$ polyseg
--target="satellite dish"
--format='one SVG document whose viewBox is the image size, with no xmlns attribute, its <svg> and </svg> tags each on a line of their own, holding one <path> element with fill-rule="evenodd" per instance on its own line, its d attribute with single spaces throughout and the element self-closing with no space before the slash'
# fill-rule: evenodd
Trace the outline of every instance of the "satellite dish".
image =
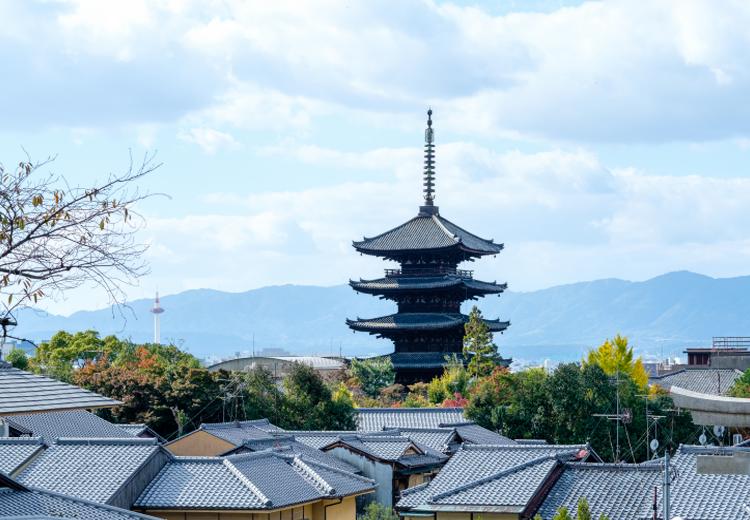
<svg viewBox="0 0 750 520">
<path fill-rule="evenodd" d="M 704 432 L 699 437 L 699 443 L 703 446 L 705 446 L 707 442 L 707 438 Z"/>
<path fill-rule="evenodd" d="M 715 425 L 713 428 L 713 432 L 715 436 L 722 439 L 725 432 L 725 427 L 721 425 Z"/>
<path fill-rule="evenodd" d="M 656 439 L 652 439 L 650 442 L 650 447 L 651 451 L 656 452 L 659 446 L 659 441 Z"/>
</svg>

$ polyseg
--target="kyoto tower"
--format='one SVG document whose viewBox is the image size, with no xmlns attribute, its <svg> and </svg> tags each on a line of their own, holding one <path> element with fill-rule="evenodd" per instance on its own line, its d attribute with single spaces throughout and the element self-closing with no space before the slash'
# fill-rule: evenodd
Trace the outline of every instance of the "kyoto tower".
<svg viewBox="0 0 750 520">
<path fill-rule="evenodd" d="M 153 342 L 156 344 L 160 344 L 160 314 L 164 313 L 164 309 L 160 305 L 159 295 L 157 290 L 154 305 L 150 311 L 154 316 L 154 338 Z"/>
</svg>

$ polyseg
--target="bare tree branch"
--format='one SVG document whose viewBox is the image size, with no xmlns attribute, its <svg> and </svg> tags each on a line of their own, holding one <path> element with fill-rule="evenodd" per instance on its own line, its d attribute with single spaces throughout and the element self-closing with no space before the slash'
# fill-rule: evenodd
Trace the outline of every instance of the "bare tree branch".
<svg viewBox="0 0 750 520">
<path fill-rule="evenodd" d="M 158 168 L 153 155 L 146 155 L 137 167 L 131 155 L 129 168 L 123 173 L 110 175 L 102 182 L 90 187 L 72 187 L 65 178 L 45 171 L 54 160 L 53 156 L 35 164 L 28 158 L 10 171 L 0 164 L 0 325 L 3 339 L 10 337 L 7 329 L 15 324 L 14 311 L 37 303 L 41 298 L 58 296 L 66 291 L 91 283 L 101 288 L 115 305 L 123 304 L 125 297 L 124 289 L 149 271 L 142 257 L 148 246 L 136 241 L 136 233 L 143 227 L 144 219 L 137 211 L 136 204 L 153 195 L 140 193 L 137 182 Z"/>
</svg>

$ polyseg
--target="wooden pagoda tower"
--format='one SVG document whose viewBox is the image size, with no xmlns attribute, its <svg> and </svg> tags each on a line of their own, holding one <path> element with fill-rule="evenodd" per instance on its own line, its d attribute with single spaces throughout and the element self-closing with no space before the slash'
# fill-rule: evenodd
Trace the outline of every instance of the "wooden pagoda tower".
<svg viewBox="0 0 750 520">
<path fill-rule="evenodd" d="M 400 263 L 400 269 L 386 269 L 384 278 L 369 280 L 349 281 L 354 290 L 394 301 L 398 307 L 396 314 L 368 319 L 347 320 L 347 325 L 355 331 L 362 331 L 393 340 L 395 350 L 390 356 L 396 372 L 396 381 L 403 384 L 429 380 L 442 373 L 446 357 L 455 354 L 462 358 L 464 329 L 469 317 L 459 312 L 462 302 L 493 294 L 502 293 L 508 285 L 474 280 L 472 271 L 457 269 L 460 263 L 488 255 L 495 255 L 503 249 L 503 245 L 474 235 L 442 217 L 435 203 L 435 147 L 431 116 L 433 111 L 429 110 L 425 134 L 424 203 L 415 217 L 405 223 L 377 236 L 352 243 L 356 250 L 363 254 L 373 255 Z M 485 320 L 492 332 L 503 332 L 509 325 L 509 321 Z"/>
</svg>

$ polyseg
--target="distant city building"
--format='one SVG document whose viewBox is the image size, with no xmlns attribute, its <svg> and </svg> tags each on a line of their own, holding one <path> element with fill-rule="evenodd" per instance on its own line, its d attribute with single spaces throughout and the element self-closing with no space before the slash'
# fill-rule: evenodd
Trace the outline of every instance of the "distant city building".
<svg viewBox="0 0 750 520">
<path fill-rule="evenodd" d="M 318 372 L 322 375 L 329 374 L 346 368 L 346 362 L 343 358 L 316 356 L 248 356 L 229 359 L 216 363 L 208 367 L 208 371 L 217 371 L 221 370 L 234 371 L 248 371 L 258 367 L 262 367 L 266 369 L 273 375 L 276 380 L 281 380 L 288 374 L 295 363 L 301 363 L 309 366 Z"/>
<path fill-rule="evenodd" d="M 382 234 L 352 244 L 359 253 L 381 257 L 399 263 L 401 269 L 387 269 L 382 279 L 350 281 L 350 285 L 358 292 L 375 295 L 394 301 L 398 306 L 397 314 L 367 319 L 347 320 L 348 326 L 355 331 L 365 332 L 392 340 L 396 351 L 389 355 L 396 371 L 397 382 L 406 384 L 418 381 L 428 381 L 443 371 L 446 356 L 462 353 L 464 326 L 469 318 L 460 312 L 461 303 L 491 294 L 501 294 L 506 288 L 506 284 L 474 280 L 472 271 L 457 269 L 460 263 L 488 255 L 496 255 L 502 251 L 503 246 L 472 234 L 442 217 L 434 201 L 434 139 L 430 109 L 425 133 L 424 204 L 419 209 L 418 215 L 407 222 Z M 509 325 L 509 321 L 485 320 L 492 332 L 503 332 Z"/>
</svg>

